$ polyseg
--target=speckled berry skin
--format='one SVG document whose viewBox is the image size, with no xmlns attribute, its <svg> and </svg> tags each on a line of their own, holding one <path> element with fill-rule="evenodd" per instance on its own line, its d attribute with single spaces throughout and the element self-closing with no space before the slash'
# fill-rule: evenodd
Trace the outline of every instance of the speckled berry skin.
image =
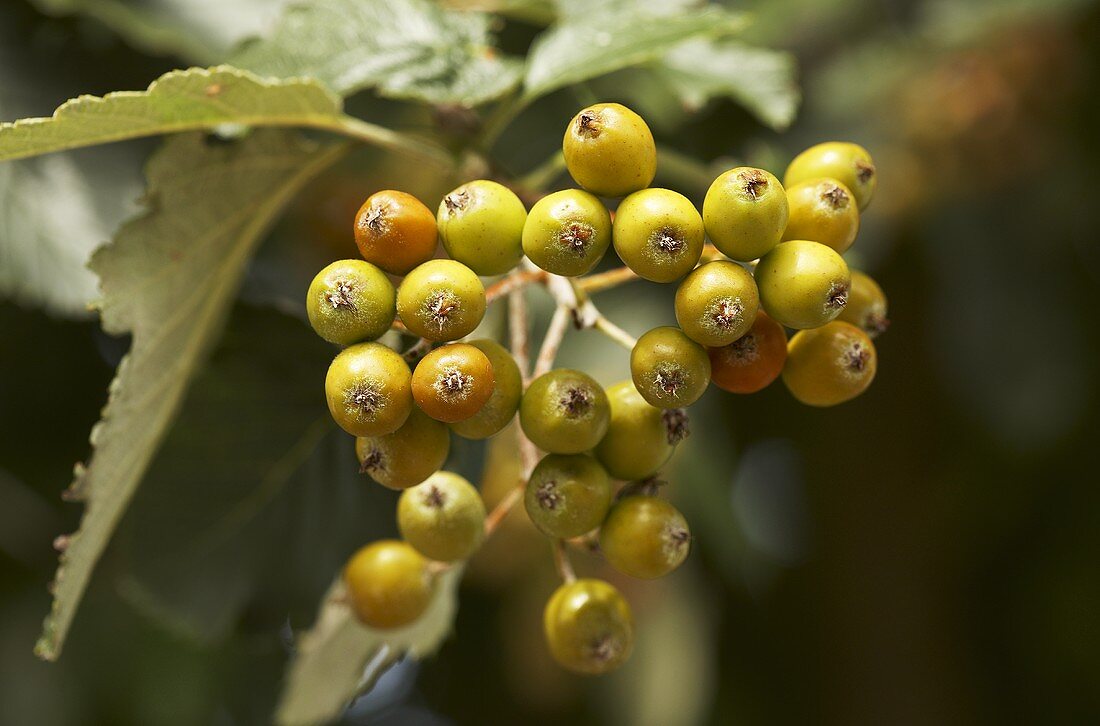
<svg viewBox="0 0 1100 726">
<path fill-rule="evenodd" d="M 398 528 L 403 538 L 424 556 L 436 561 L 449 562 L 467 559 L 479 548 L 484 538 L 485 508 L 478 490 L 460 475 L 442 471 L 434 474 L 421 484 L 404 491 L 399 499 L 397 513 Z"/>
<path fill-rule="evenodd" d="M 357 247 L 365 260 L 392 274 L 403 275 L 434 256 L 437 245 L 437 232 L 435 218 L 427 207 L 415 197 L 407 193 L 393 190 L 382 190 L 368 197 L 357 213 L 354 225 L 354 234 Z"/>
<path fill-rule="evenodd" d="M 702 219 L 692 202 L 680 193 L 666 189 L 648 188 L 631 194 L 620 203 L 616 213 L 613 231 L 613 241 L 616 252 L 626 265 L 641 277 L 651 281 L 665 283 L 679 279 L 692 270 L 699 260 L 704 246 L 705 236 Z"/>
<path fill-rule="evenodd" d="M 827 142 L 813 146 L 796 156 L 787 169 L 784 178 L 784 184 L 789 187 L 806 180 L 825 177 L 837 180 L 853 193 L 860 211 L 866 209 L 872 198 L 877 185 L 877 175 L 875 166 L 871 156 L 862 146 L 848 142 Z"/>
<path fill-rule="evenodd" d="M 581 187 L 594 194 L 605 197 L 621 197 L 649 186 L 656 174 L 656 147 L 651 131 L 643 119 L 629 108 L 616 103 L 599 103 L 583 109 L 570 122 L 563 138 L 563 151 L 568 171 Z"/>
<path fill-rule="evenodd" d="M 678 325 L 688 337 L 704 346 L 720 346 L 728 344 L 740 337 L 751 327 L 759 308 L 759 295 L 753 275 L 740 265 L 731 261 L 717 260 L 700 266 L 691 272 L 677 289 L 674 307 Z"/>
<path fill-rule="evenodd" d="M 850 272 L 842 257 L 831 248 L 813 241 L 796 240 L 782 243 L 760 261 L 754 273 L 763 309 L 776 321 L 789 328 L 804 329 L 819 327 L 837 318 L 846 304 L 851 284 Z"/>
<path fill-rule="evenodd" d="M 488 180 L 477 180 L 458 187 L 443 198 L 437 211 L 437 225 L 444 248 L 452 259 L 462 263 L 479 275 L 500 275 L 514 268 L 522 258 L 521 238 L 527 214 L 522 202 L 514 192 L 499 183 Z"/>
<path fill-rule="evenodd" d="M 396 316 L 396 295 L 393 285 L 379 268 L 363 260 L 340 260 L 325 267 L 316 275 L 307 292 L 306 303 L 307 314 L 311 325 L 317 334 L 328 342 L 345 345 L 376 339 L 389 330 Z"/>
<path fill-rule="evenodd" d="M 524 505 L 531 520 L 539 530 L 548 536 L 558 538 L 568 538 L 582 535 L 598 527 L 606 515 L 611 503 L 611 485 L 607 473 L 595 459 L 585 454 L 562 455 L 550 453 L 540 461 L 533 471 L 525 490 Z"/>
<path fill-rule="evenodd" d="M 850 191 L 836 180 L 820 178 L 808 180 L 789 187 L 787 191 L 790 214 L 788 224 L 783 236 L 784 240 L 812 240 L 827 246 L 842 254 L 852 246 L 858 233 L 860 221 L 858 209 Z"/>
<path fill-rule="evenodd" d="M 642 397 L 653 406 L 665 409 L 683 408 L 695 402 L 705 392 L 710 380 L 710 362 L 704 347 L 688 338 L 679 328 L 667 326 L 652 329 L 639 338 L 631 353 L 630 365 L 633 382 Z"/>
<path fill-rule="evenodd" d="M 630 607 L 619 591 L 607 582 L 594 579 L 581 579 L 561 585 L 553 594 L 544 609 L 544 631 L 550 651 L 556 661 L 566 669 L 583 675 L 597 675 L 610 672 L 621 666 L 631 655 L 634 640 L 633 621 Z"/>
<path fill-rule="evenodd" d="M 411 374 L 407 365 L 401 356 L 386 346 L 371 341 L 351 346 L 340 352 L 331 363 L 325 381 L 325 393 L 330 412 L 338 425 L 353 436 L 380 436 L 394 432 L 406 421 L 412 409 Z"/>
<path fill-rule="evenodd" d="M 612 241 L 612 224 L 609 212 L 597 197 L 583 190 L 569 189 L 547 195 L 536 203 L 528 216 L 522 232 L 522 250 L 535 265 L 551 273 L 566 276 L 579 276 L 592 270 L 604 256 Z"/>
<path fill-rule="evenodd" d="M 601 527 L 599 537 L 600 549 L 609 564 L 623 574 L 640 579 L 653 579 L 661 577 L 678 568 L 687 557 L 690 547 L 690 531 L 683 515 L 669 502 L 653 496 L 631 495 L 621 499 L 613 505 Z"/>
<path fill-rule="evenodd" d="M 675 449 L 676 434 L 670 434 L 664 415 L 665 411 L 650 404 L 642 397 L 631 380 L 625 380 L 606 389 L 611 411 L 610 425 L 607 432 L 595 450 L 595 455 L 612 477 L 627 481 L 643 479 L 657 473 L 671 457 Z"/>
<path fill-rule="evenodd" d="M 610 420 L 610 406 L 605 392 L 597 382 L 585 373 L 569 369 L 555 369 L 535 379 L 524 394 L 520 406 L 520 421 L 524 433 L 536 446 L 547 452 L 569 454 L 589 451 L 597 445 L 606 433 Z"/>
<path fill-rule="evenodd" d="M 424 263 L 408 274 L 397 289 L 397 309 L 400 319 L 413 334 L 436 342 L 457 340 L 471 333 L 482 320 L 486 307 L 485 289 L 477 275 L 466 266 L 456 261 L 438 259 Z"/>
<path fill-rule="evenodd" d="M 738 167 L 721 174 L 711 185 L 704 200 L 702 215 L 707 235 L 721 252 L 732 259 L 747 262 L 765 255 L 779 243 L 788 221 L 789 213 L 787 196 L 783 186 L 774 175 L 764 170 L 751 167 Z"/>
<path fill-rule="evenodd" d="M 428 568 L 428 561 L 407 543 L 395 540 L 380 540 L 358 550 L 349 560 L 343 573 L 350 606 L 360 622 L 369 627 L 388 630 L 409 625 L 419 619 L 431 601 L 434 583 Z"/>
<path fill-rule="evenodd" d="M 368 475 L 378 483 L 391 489 L 401 490 L 419 484 L 442 467 L 450 450 L 450 437 L 446 425 L 432 418 L 414 406 L 406 421 L 394 432 L 381 436 L 357 437 L 355 449 L 361 473 Z"/>
<path fill-rule="evenodd" d="M 877 355 L 873 342 L 862 330 L 848 323 L 835 321 L 817 329 L 801 331 L 793 336 L 788 345 L 788 357 L 783 373 L 783 381 L 793 396 L 804 404 L 820 407 L 832 406 L 851 400 L 865 391 L 874 378 L 877 370 Z"/>
</svg>

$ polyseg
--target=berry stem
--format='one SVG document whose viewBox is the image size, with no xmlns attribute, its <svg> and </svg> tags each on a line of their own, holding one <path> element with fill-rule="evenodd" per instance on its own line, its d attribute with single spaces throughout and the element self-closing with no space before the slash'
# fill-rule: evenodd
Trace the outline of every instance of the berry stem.
<svg viewBox="0 0 1100 726">
<path fill-rule="evenodd" d="M 551 370 L 567 330 L 573 317 L 572 311 L 568 308 L 559 304 L 556 308 L 542 343 L 536 362 L 533 376 L 537 377 Z"/>
<path fill-rule="evenodd" d="M 497 504 L 489 513 L 486 517 L 484 525 L 485 538 L 488 539 L 500 525 L 512 509 L 520 500 L 524 492 L 524 487 L 517 486 L 512 488 Z"/>
<path fill-rule="evenodd" d="M 633 350 L 638 340 L 601 314 L 600 314 L 593 324 L 594 328 L 605 335 L 612 340 L 629 350 Z"/>
<path fill-rule="evenodd" d="M 635 272 L 628 267 L 623 266 L 618 268 L 580 278 L 577 283 L 579 288 L 588 294 L 613 288 L 625 283 L 641 279 Z"/>
<path fill-rule="evenodd" d="M 416 343 L 409 348 L 403 353 L 403 357 L 407 362 L 412 363 L 418 360 L 431 350 L 432 346 L 432 342 L 425 338 L 420 338 Z"/>
<path fill-rule="evenodd" d="M 555 566 L 560 577 L 566 584 L 571 583 L 576 581 L 576 576 L 571 562 L 566 551 L 565 545 L 565 541 L 561 539 L 557 539 L 553 541 L 553 549 Z"/>
<path fill-rule="evenodd" d="M 491 303 L 497 299 L 525 286 L 532 283 L 540 283 L 544 282 L 548 273 L 539 269 L 516 270 L 489 286 L 486 290 L 486 304 Z"/>
<path fill-rule="evenodd" d="M 528 334 L 528 313 L 525 292 L 521 286 L 509 291 L 509 304 L 508 317 L 511 352 L 521 373 L 525 387 L 530 382 L 530 364 Z"/>
</svg>

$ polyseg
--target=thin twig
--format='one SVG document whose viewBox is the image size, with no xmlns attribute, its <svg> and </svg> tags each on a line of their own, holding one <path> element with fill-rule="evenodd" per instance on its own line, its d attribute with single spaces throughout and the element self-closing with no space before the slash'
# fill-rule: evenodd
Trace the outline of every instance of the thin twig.
<svg viewBox="0 0 1100 726">
<path fill-rule="evenodd" d="M 491 285 L 485 291 L 487 305 L 488 304 L 501 297 L 532 283 L 544 281 L 548 273 L 540 269 L 526 269 L 514 271 Z"/>
<path fill-rule="evenodd" d="M 403 357 L 407 362 L 411 363 L 418 360 L 431 350 L 433 342 L 425 338 L 420 338 L 417 342 L 403 353 Z"/>
<path fill-rule="evenodd" d="M 577 282 L 579 288 L 587 293 L 593 293 L 616 287 L 624 283 L 642 279 L 632 270 L 625 266 L 580 278 Z"/>
<path fill-rule="evenodd" d="M 518 503 L 524 491 L 524 486 L 516 486 L 511 489 L 497 504 L 486 517 L 484 525 L 485 539 L 489 538 L 500 525 L 514 506 Z"/>
<path fill-rule="evenodd" d="M 555 566 L 562 580 L 567 584 L 571 583 L 576 581 L 576 576 L 570 560 L 566 551 L 564 541 L 556 538 L 553 542 L 553 549 Z"/>
<path fill-rule="evenodd" d="M 530 366 L 528 336 L 528 319 L 527 304 L 523 287 L 512 290 L 509 294 L 509 329 L 511 353 L 519 368 L 525 384 L 530 381 Z"/>
<path fill-rule="evenodd" d="M 536 378 L 552 369 L 557 354 L 566 332 L 573 318 L 572 312 L 569 308 L 559 305 L 555 310 L 539 351 L 532 377 Z"/>
<path fill-rule="evenodd" d="M 592 327 L 629 350 L 633 349 L 637 343 L 637 339 L 615 324 L 602 314 L 599 314 L 592 326 Z"/>
</svg>

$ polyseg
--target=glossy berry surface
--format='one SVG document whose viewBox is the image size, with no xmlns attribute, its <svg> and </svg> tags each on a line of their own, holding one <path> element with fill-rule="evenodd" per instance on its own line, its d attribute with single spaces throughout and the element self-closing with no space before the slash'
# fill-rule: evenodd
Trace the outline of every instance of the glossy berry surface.
<svg viewBox="0 0 1100 726">
<path fill-rule="evenodd" d="M 395 540 L 381 540 L 361 548 L 348 560 L 343 575 L 352 609 L 360 621 L 369 627 L 381 629 L 392 629 L 408 625 L 416 621 L 426 610 L 432 598 L 433 583 L 426 559 L 407 543 Z"/>
<path fill-rule="evenodd" d="M 704 200 L 702 216 L 707 236 L 722 253 L 733 259 L 747 262 L 763 256 L 778 244 L 787 225 L 789 212 L 787 196 L 783 186 L 775 176 L 764 170 L 751 167 L 738 167 L 723 173 L 711 185 Z"/>
<path fill-rule="evenodd" d="M 424 482 L 403 492 L 398 502 L 397 521 L 402 537 L 423 555 L 433 560 L 449 562 L 468 558 L 478 549 L 484 537 L 485 508 L 479 493 L 465 478 L 450 472 L 437 472 Z"/>
<path fill-rule="evenodd" d="M 639 338 L 630 355 L 630 366 L 633 382 L 641 396 L 651 405 L 665 409 L 683 408 L 695 402 L 705 391 L 710 379 L 710 362 L 705 348 L 690 339 L 678 328 L 668 326 L 655 328 Z"/>
<path fill-rule="evenodd" d="M 565 454 L 578 453 L 590 450 L 597 445 L 607 431 L 610 420 L 610 408 L 606 393 L 598 383 L 584 372 L 568 369 L 555 369 L 534 379 L 524 394 L 520 406 L 520 421 L 524 433 L 536 446 L 547 452 Z"/>
<path fill-rule="evenodd" d="M 610 403 L 611 418 L 607 432 L 595 450 L 595 456 L 613 478 L 624 480 L 640 480 L 655 474 L 672 456 L 680 435 L 675 426 L 666 420 L 666 411 L 650 404 L 639 394 L 632 380 L 626 380 L 609 387 L 606 392 Z"/>
<path fill-rule="evenodd" d="M 326 341 L 341 345 L 377 339 L 389 330 L 396 315 L 396 295 L 393 285 L 378 267 L 362 260 L 341 260 L 326 266 L 315 277 L 309 287 L 306 299 L 306 308 L 309 321 L 315 332 Z"/>
<path fill-rule="evenodd" d="M 582 188 L 597 195 L 607 197 L 621 197 L 649 186 L 656 173 L 656 147 L 650 128 L 637 113 L 618 103 L 599 103 L 583 109 L 570 122 L 563 138 L 563 152 L 569 173 Z"/>
<path fill-rule="evenodd" d="M 562 585 L 553 593 L 544 610 L 544 631 L 550 651 L 556 661 L 563 667 L 580 674 L 597 675 L 615 670 L 628 659 L 633 647 L 633 620 L 629 605 L 618 590 L 605 581 L 593 579 L 580 579 Z"/>
<path fill-rule="evenodd" d="M 887 303 L 885 293 L 875 280 L 863 272 L 851 270 L 851 286 L 847 304 L 837 319 L 860 327 L 873 339 L 885 332 L 889 326 Z"/>
<path fill-rule="evenodd" d="M 427 207 L 415 197 L 407 193 L 393 190 L 384 190 L 369 196 L 357 213 L 354 225 L 354 233 L 356 244 L 363 259 L 392 274 L 403 275 L 434 256 L 437 245 L 437 231 L 435 217 Z"/>
<path fill-rule="evenodd" d="M 452 260 L 432 260 L 419 266 L 407 275 L 397 290 L 397 308 L 400 319 L 412 333 L 432 341 L 449 341 L 464 337 L 473 331 L 481 321 L 486 309 L 485 289 L 479 278 L 469 267 Z"/>
<path fill-rule="evenodd" d="M 411 382 L 413 397 L 418 407 L 434 419 L 449 423 L 465 420 L 477 413 L 492 395 L 495 381 L 493 366 L 487 356 L 475 346 L 459 343 L 455 343 L 432 350 L 420 360 L 413 372 Z"/>
<path fill-rule="evenodd" d="M 744 394 L 754 393 L 768 386 L 780 375 L 787 357 L 787 337 L 784 328 L 764 312 L 760 312 L 749 331 L 740 338 L 725 346 L 708 349 L 711 365 L 711 380 L 718 387 L 728 392 Z"/>
<path fill-rule="evenodd" d="M 494 275 L 503 274 L 517 265 L 522 257 L 521 238 L 527 213 L 523 203 L 514 192 L 501 184 L 488 180 L 477 180 L 460 186 L 445 196 L 438 207 L 437 220 L 440 237 L 445 250 L 452 259 L 462 263 L 479 275 Z"/>
<path fill-rule="evenodd" d="M 600 529 L 599 542 L 601 551 L 609 564 L 623 574 L 642 579 L 652 579 L 664 576 L 681 565 L 686 558 L 690 547 L 690 532 L 684 516 L 669 502 L 653 496 L 631 495 L 623 498 L 614 504 Z"/>
<path fill-rule="evenodd" d="M 783 240 L 810 240 L 818 242 L 842 253 L 851 247 L 858 234 L 860 219 L 858 210 L 850 191 L 840 183 L 830 179 L 818 179 L 797 183 L 786 190 L 791 214 L 783 236 Z"/>
<path fill-rule="evenodd" d="M 877 185 L 876 169 L 871 156 L 862 146 L 848 142 L 827 142 L 813 146 L 799 154 L 787 168 L 784 178 L 784 184 L 790 186 L 810 179 L 829 178 L 837 180 L 854 194 L 858 208 L 862 211 L 869 205 Z"/>
<path fill-rule="evenodd" d="M 738 263 L 721 260 L 707 263 L 695 269 L 680 284 L 676 293 L 674 309 L 679 326 L 688 337 L 704 346 L 719 346 L 727 344 L 742 336 L 750 327 L 755 319 L 759 308 L 759 297 L 754 276 Z"/>
<path fill-rule="evenodd" d="M 567 538 L 578 536 L 593 530 L 602 522 L 611 504 L 611 485 L 607 473 L 599 462 L 587 454 L 574 454 L 570 455 L 548 454 L 536 465 L 525 489 L 524 504 L 530 519 L 540 531 L 550 537 Z"/>
<path fill-rule="evenodd" d="M 487 402 L 471 417 L 451 424 L 451 429 L 460 436 L 469 439 L 485 439 L 501 431 L 514 417 L 518 409 L 523 390 L 522 375 L 513 357 L 505 348 L 495 341 L 488 339 L 470 340 L 468 344 L 478 349 L 487 356 L 493 369 L 494 377 L 493 391 Z"/>
<path fill-rule="evenodd" d="M 820 328 L 802 331 L 792 337 L 788 346 L 788 357 L 783 373 L 783 381 L 793 396 L 804 404 L 821 407 L 837 405 L 857 397 L 870 385 L 877 371 L 877 355 L 872 341 L 862 330 L 848 323 L 835 321 Z"/>
<path fill-rule="evenodd" d="M 331 414 L 338 425 L 353 436 L 381 436 L 397 430 L 408 418 L 413 406 L 411 386 L 411 374 L 403 358 L 391 349 L 378 343 L 369 342 L 357 344 L 347 348 L 337 355 L 329 366 L 325 382 L 326 399 Z"/>
<path fill-rule="evenodd" d="M 591 193 L 576 189 L 568 189 L 550 194 L 539 200 L 532 208 L 522 232 L 523 251 L 534 264 L 551 273 L 566 276 L 577 276 L 587 273 L 598 264 L 606 252 L 612 240 L 612 226 L 610 214 L 601 201 Z"/>
<path fill-rule="evenodd" d="M 836 318 L 846 305 L 851 283 L 850 273 L 846 263 L 833 249 L 816 242 L 796 240 L 782 243 L 760 261 L 754 272 L 763 309 L 776 321 L 789 328 L 802 329 L 818 327 Z"/>
<path fill-rule="evenodd" d="M 357 437 L 355 449 L 361 472 L 388 488 L 400 490 L 419 484 L 441 468 L 450 450 L 450 436 L 446 425 L 431 418 L 414 406 L 409 416 L 397 431 L 381 436 Z"/>
<path fill-rule="evenodd" d="M 613 230 L 613 241 L 616 252 L 625 264 L 642 278 L 656 282 L 670 282 L 682 277 L 692 270 L 699 260 L 703 249 L 705 235 L 701 216 L 690 200 L 677 192 L 666 189 L 650 188 L 630 194 L 618 205 Z"/>
</svg>

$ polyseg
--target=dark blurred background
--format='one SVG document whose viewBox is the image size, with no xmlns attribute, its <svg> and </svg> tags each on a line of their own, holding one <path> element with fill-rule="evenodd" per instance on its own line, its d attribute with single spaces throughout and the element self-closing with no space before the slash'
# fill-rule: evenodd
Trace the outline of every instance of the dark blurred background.
<svg viewBox="0 0 1100 726">
<path fill-rule="evenodd" d="M 1100 723 L 1100 479 L 1094 471 L 1098 436 L 1100 196 L 1100 6 L 1082 1 L 755 0 L 737 4 L 756 13 L 745 39 L 796 53 L 805 100 L 796 123 L 785 134 L 767 130 L 730 102 L 711 104 L 681 127 L 653 123 L 660 140 L 719 171 L 744 161 L 780 172 L 804 146 L 834 137 L 863 143 L 876 158 L 881 181 L 849 261 L 875 276 L 889 295 L 891 329 L 878 340 L 879 378 L 861 399 L 829 410 L 802 408 L 778 385 L 750 398 L 710 391 L 693 413 L 693 434 L 673 460 L 671 495 L 693 524 L 694 550 L 686 566 L 661 582 L 628 582 L 583 555 L 576 567 L 620 584 L 635 607 L 639 647 L 627 668 L 603 680 L 583 680 L 557 670 L 541 643 L 540 609 L 554 582 L 548 549 L 518 514 L 476 560 L 462 588 L 455 632 L 431 660 L 400 664 L 345 716 L 346 723 L 887 724 Z M 268 722 L 288 655 L 280 626 L 306 627 L 337 563 L 359 543 L 392 533 L 392 496 L 358 479 L 348 441 L 321 431 L 317 459 L 249 524 L 198 554 L 188 548 L 191 497 L 222 497 L 221 478 L 248 479 L 250 460 L 232 437 L 201 448 L 216 423 L 208 408 L 236 379 L 252 377 L 258 350 L 271 365 L 256 376 L 295 381 L 295 416 L 324 416 L 318 388 L 328 352 L 296 316 L 306 282 L 324 262 L 353 253 L 349 215 L 377 188 L 397 187 L 436 201 L 444 183 L 397 160 L 366 154 L 327 175 L 301 196 L 252 265 L 237 313 L 96 576 L 59 663 L 41 663 L 32 654 L 56 561 L 52 539 L 75 528 L 80 507 L 59 501 L 74 463 L 87 458 L 89 434 L 127 341 L 106 337 L 91 316 L 50 313 L 16 298 L 0 301 L 0 718 L 3 724 L 247 724 Z M 241 33 L 202 23 L 202 2 L 181 5 L 181 41 L 142 44 L 103 20 L 65 13 L 68 2 L 0 1 L 0 119 L 45 114 L 74 94 L 143 88 L 161 72 L 210 59 Z M 18 188 L 48 202 L 28 207 L 10 183 L 0 204 L 0 235 L 65 235 L 67 226 L 122 219 L 136 210 L 142 160 L 155 145 L 135 143 L 43 161 Z M 587 99 L 563 90 L 525 112 L 498 145 L 502 167 L 523 173 L 554 150 L 566 119 Z M 639 285 L 605 293 L 601 307 L 634 334 L 672 319 L 669 291 Z M 500 495 L 515 471 L 508 442 L 488 449 L 458 445 L 451 466 L 481 479 L 488 500 Z M 568 340 L 560 362 L 590 369 L 607 385 L 625 376 L 625 353 L 589 333 Z M 284 393 L 271 385 L 262 397 L 242 395 L 226 404 L 237 428 L 288 411 Z M 361 97 L 351 110 L 406 127 L 431 127 L 432 119 L 401 104 Z M 521 53 L 538 27 L 515 19 L 503 28 L 503 47 Z M 592 95 L 615 100 L 626 80 L 612 76 L 587 88 Z M 674 181 L 699 202 L 708 179 L 677 174 Z M 72 263 L 72 250 L 41 261 L 45 275 Z M 203 558 L 223 546 L 233 553 L 218 573 Z M 290 520 L 303 529 L 291 548 L 279 543 Z M 253 4 L 253 12 L 271 15 L 276 4 Z M 550 304 L 537 297 L 543 325 Z"/>
</svg>

